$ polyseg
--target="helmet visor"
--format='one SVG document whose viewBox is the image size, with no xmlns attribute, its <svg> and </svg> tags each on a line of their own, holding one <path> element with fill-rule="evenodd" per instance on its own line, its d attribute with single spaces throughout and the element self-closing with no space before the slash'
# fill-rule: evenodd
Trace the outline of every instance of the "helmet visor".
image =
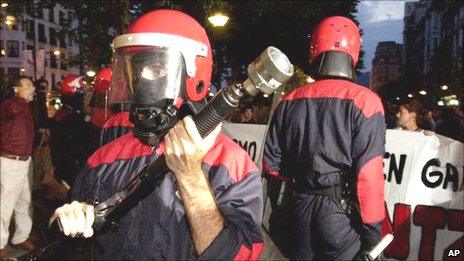
<svg viewBox="0 0 464 261">
<path fill-rule="evenodd" d="M 161 47 L 126 47 L 117 49 L 113 56 L 113 75 L 109 100 L 109 104 L 128 102 L 136 104 L 149 106 L 165 102 L 173 103 L 179 95 L 185 78 L 185 66 L 184 61 L 180 52 L 169 48 Z"/>
</svg>

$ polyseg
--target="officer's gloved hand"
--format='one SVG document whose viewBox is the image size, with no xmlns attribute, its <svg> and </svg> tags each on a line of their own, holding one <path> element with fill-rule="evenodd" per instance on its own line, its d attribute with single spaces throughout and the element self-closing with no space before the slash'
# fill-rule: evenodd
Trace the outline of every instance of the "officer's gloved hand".
<svg viewBox="0 0 464 261">
<path fill-rule="evenodd" d="M 374 224 L 364 224 L 364 230 L 362 235 L 361 236 L 361 248 L 355 257 L 354 260 L 372 260 L 367 254 L 380 242 L 382 238 L 381 235 L 381 222 Z M 375 259 L 378 260 L 378 258 Z"/>
</svg>

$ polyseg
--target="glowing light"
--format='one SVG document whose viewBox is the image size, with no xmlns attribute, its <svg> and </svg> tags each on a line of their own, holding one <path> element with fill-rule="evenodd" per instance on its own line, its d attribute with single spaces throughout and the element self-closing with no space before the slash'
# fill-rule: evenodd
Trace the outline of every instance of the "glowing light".
<svg viewBox="0 0 464 261">
<path fill-rule="evenodd" d="M 209 17 L 208 16 L 208 20 L 213 26 L 217 27 L 221 27 L 225 25 L 228 22 L 229 18 L 229 17 L 220 13 L 217 13 L 213 15 Z"/>
<path fill-rule="evenodd" d="M 58 50 L 55 50 L 53 53 L 54 55 L 58 56 L 62 53 Z"/>
<path fill-rule="evenodd" d="M 20 69 L 21 72 L 25 72 L 27 70 L 23 68 Z"/>
<path fill-rule="evenodd" d="M 410 98 L 414 97 L 410 92 L 407 96 Z"/>
<path fill-rule="evenodd" d="M 424 95 L 428 94 L 427 93 L 425 90 L 421 90 L 419 93 L 419 94 Z"/>
<path fill-rule="evenodd" d="M 208 95 L 211 97 L 214 96 L 214 93 L 210 92 Z"/>
<path fill-rule="evenodd" d="M 400 98 L 398 97 L 394 98 L 397 100 L 400 100 Z"/>
<path fill-rule="evenodd" d="M 15 22 L 16 24 L 16 17 L 15 17 L 11 15 L 7 15 L 5 19 L 5 24 L 9 26 L 14 24 Z"/>
<path fill-rule="evenodd" d="M 442 86 L 441 87 L 442 90 L 447 90 L 448 88 L 448 86 L 446 85 L 444 85 Z"/>
<path fill-rule="evenodd" d="M 1 50 L 1 54 L 2 56 L 6 55 L 6 53 L 4 49 Z"/>
<path fill-rule="evenodd" d="M 264 99 L 265 98 L 268 98 L 269 96 L 269 95 L 265 93 L 266 94 L 263 94 Z"/>
<path fill-rule="evenodd" d="M 91 71 L 87 71 L 86 74 L 88 77 L 94 77 L 96 75 L 95 71 L 89 70 Z"/>
<path fill-rule="evenodd" d="M 444 106 L 444 102 L 442 101 L 438 101 L 437 105 L 438 104 L 440 106 Z"/>
<path fill-rule="evenodd" d="M 281 95 L 285 95 L 285 92 L 281 92 Z"/>
<path fill-rule="evenodd" d="M 448 104 L 451 105 L 459 105 L 459 101 L 457 99 L 453 99 L 451 100 L 450 100 Z"/>
<path fill-rule="evenodd" d="M 3 2 L 2 4 L 1 2 L 1 8 L 5 8 L 8 7 L 8 3 L 7 2 Z"/>
</svg>

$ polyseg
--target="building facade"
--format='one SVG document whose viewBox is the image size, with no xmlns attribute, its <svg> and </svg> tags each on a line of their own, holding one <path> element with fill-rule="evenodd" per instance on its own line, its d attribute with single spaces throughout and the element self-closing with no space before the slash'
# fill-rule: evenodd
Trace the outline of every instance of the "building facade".
<svg viewBox="0 0 464 261">
<path fill-rule="evenodd" d="M 398 79 L 398 78 L 402 73 L 403 44 L 398 44 L 393 41 L 386 41 L 384 42 L 379 42 L 376 48 L 375 56 L 372 62 L 372 69 L 370 79 L 370 85 L 373 90 L 378 91 L 381 87 L 390 82 Z"/>
<path fill-rule="evenodd" d="M 443 85 L 452 85 L 460 89 L 453 92 L 462 92 L 462 76 L 463 64 L 464 10 L 463 1 L 459 0 L 422 0 L 415 2 L 405 2 L 404 31 L 404 71 L 407 78 L 420 80 L 417 84 L 426 87 L 440 95 L 440 87 Z M 454 78 L 449 83 L 445 82 L 447 78 Z M 441 77 L 436 75 L 441 73 Z"/>
<path fill-rule="evenodd" d="M 57 88 L 60 81 L 68 74 L 80 74 L 79 66 L 68 66 L 69 58 L 79 55 L 79 45 L 68 36 L 58 36 L 58 32 L 62 29 L 63 24 L 71 22 L 72 27 L 78 27 L 77 22 L 72 20 L 72 10 L 66 8 L 58 4 L 50 8 L 43 8 L 40 1 L 34 0 L 38 7 L 36 17 L 31 16 L 27 10 L 18 17 L 9 16 L 3 11 L 5 19 L 1 24 L 0 29 L 1 36 L 0 41 L 1 54 L 0 61 L 1 66 L 0 73 L 4 77 L 11 77 L 17 75 L 23 75 L 30 76 L 36 79 L 43 77 L 50 83 L 50 86 Z M 24 50 L 31 50 L 30 55 L 32 62 L 28 59 L 28 52 Z"/>
</svg>

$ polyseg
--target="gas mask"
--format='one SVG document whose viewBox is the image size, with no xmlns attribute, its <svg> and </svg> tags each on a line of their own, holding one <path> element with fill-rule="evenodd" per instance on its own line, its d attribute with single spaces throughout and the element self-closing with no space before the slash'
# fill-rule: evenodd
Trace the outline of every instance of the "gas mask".
<svg viewBox="0 0 464 261">
<path fill-rule="evenodd" d="M 145 143 L 150 145 L 157 146 L 160 142 L 162 132 L 163 133 L 174 125 L 178 110 L 175 105 L 179 97 L 182 97 L 182 91 L 184 87 L 186 75 L 184 61 L 180 52 L 168 48 L 152 47 L 129 47 L 129 48 L 116 50 L 115 58 L 113 62 L 114 74 L 112 81 L 111 88 L 118 88 L 110 92 L 115 94 L 111 103 L 129 102 L 131 104 L 130 113 L 130 118 L 134 125 L 134 134 Z"/>
</svg>

